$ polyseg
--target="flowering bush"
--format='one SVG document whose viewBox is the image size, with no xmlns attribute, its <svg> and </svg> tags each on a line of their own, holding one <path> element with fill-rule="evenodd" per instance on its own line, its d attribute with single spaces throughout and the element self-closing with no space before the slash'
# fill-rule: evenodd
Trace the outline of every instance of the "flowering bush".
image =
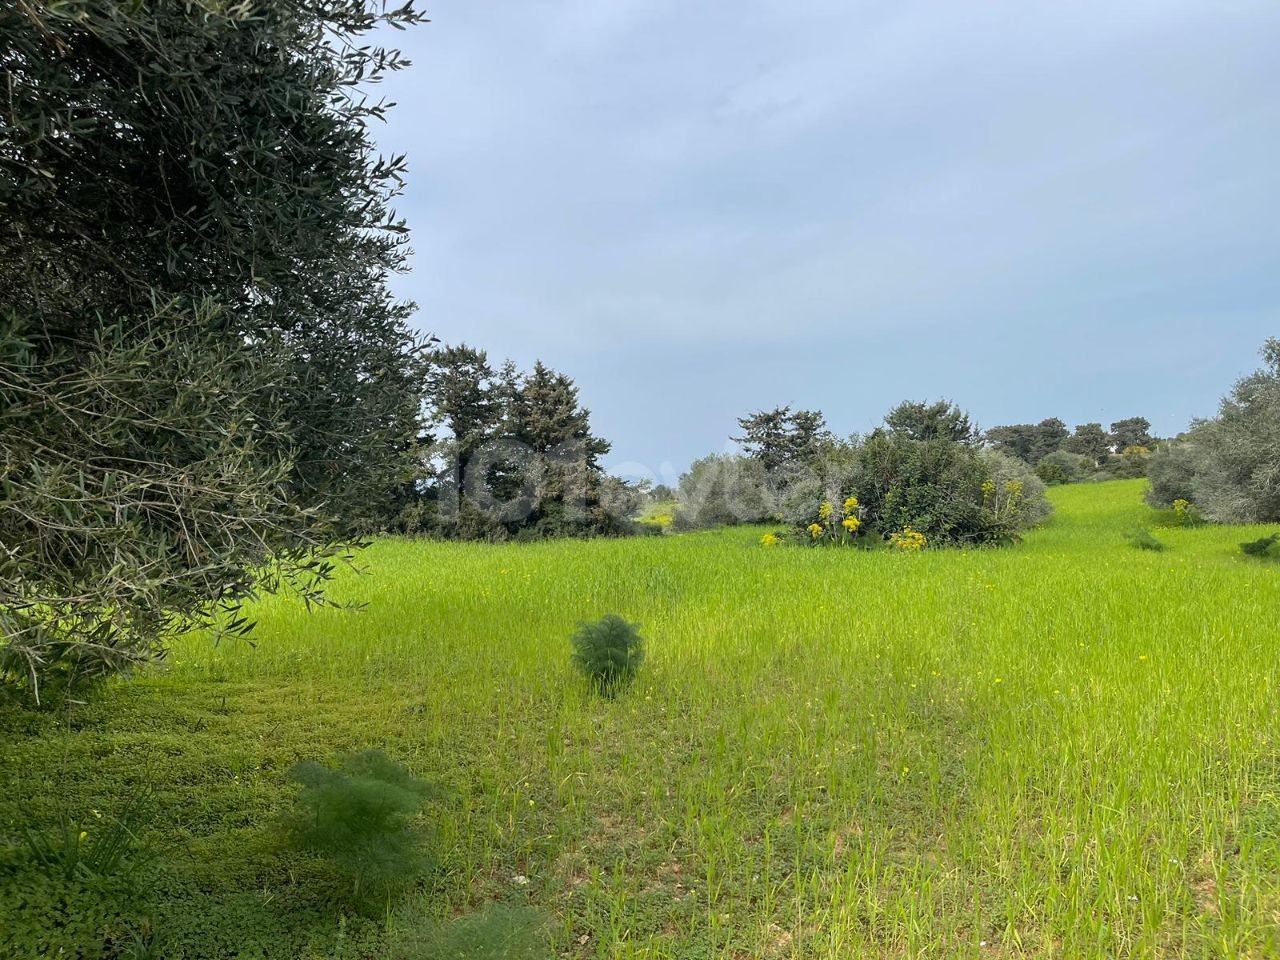
<svg viewBox="0 0 1280 960">
<path fill-rule="evenodd" d="M 908 526 L 900 532 L 894 532 L 890 534 L 889 540 L 892 546 L 900 550 L 921 551 L 927 544 L 927 539 L 924 534 L 913 530 Z"/>
</svg>

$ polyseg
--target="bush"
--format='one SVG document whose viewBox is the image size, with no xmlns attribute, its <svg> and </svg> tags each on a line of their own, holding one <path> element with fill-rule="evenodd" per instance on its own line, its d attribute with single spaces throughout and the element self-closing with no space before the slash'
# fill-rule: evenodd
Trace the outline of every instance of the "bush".
<svg viewBox="0 0 1280 960">
<path fill-rule="evenodd" d="M 1173 515 L 1176 525 L 1184 527 L 1193 527 L 1201 525 L 1204 521 L 1199 508 L 1194 504 L 1184 499 L 1174 499 L 1172 506 Z"/>
<path fill-rule="evenodd" d="M 902 431 L 878 431 L 869 437 L 831 445 L 806 478 L 794 482 L 780 513 L 796 532 L 793 541 L 868 546 L 886 537 L 907 530 L 923 535 L 930 545 L 991 543 L 1016 539 L 1020 531 L 1043 521 L 1051 512 L 1043 483 L 1026 463 L 993 450 L 981 450 L 968 443 L 938 438 L 921 441 Z M 853 499 L 857 523 L 853 530 L 842 529 L 850 512 L 838 508 Z"/>
<path fill-rule="evenodd" d="M 1253 557 L 1262 557 L 1275 556 L 1276 552 L 1274 548 L 1280 541 L 1280 531 L 1254 541 L 1240 543 L 1240 549 L 1245 555 Z"/>
<path fill-rule="evenodd" d="M 1198 447 L 1184 436 L 1177 440 L 1158 447 L 1148 463 L 1149 488 L 1146 495 L 1147 502 L 1155 508 L 1171 508 L 1174 502 L 1180 500 L 1191 502 L 1195 494 L 1194 484 L 1197 474 L 1203 472 L 1202 453 Z"/>
<path fill-rule="evenodd" d="M 1052 485 L 1084 482 L 1094 476 L 1095 468 L 1089 458 L 1065 451 L 1057 450 L 1046 455 L 1036 463 L 1035 472 L 1038 478 L 1045 484 Z"/>
<path fill-rule="evenodd" d="M 430 862 L 422 852 L 423 834 L 409 822 L 420 810 L 433 789 L 379 750 L 368 750 L 339 756 L 336 769 L 311 760 L 295 765 L 292 776 L 304 787 L 286 826 L 292 847 L 328 858 L 352 876 L 352 900 L 359 903 L 364 896 L 375 892 L 389 893 L 395 888 L 420 876 Z"/>
<path fill-rule="evenodd" d="M 1136 529 L 1124 534 L 1132 547 L 1136 549 L 1158 552 L 1164 551 L 1168 546 L 1156 538 L 1148 529 Z"/>
<path fill-rule="evenodd" d="M 587 677 L 598 691 L 610 698 L 631 683 L 643 660 L 644 654 L 644 643 L 637 626 L 614 614 L 609 614 L 597 621 L 581 623 L 572 638 L 573 661 Z"/>
<path fill-rule="evenodd" d="M 976 544 L 1015 540 L 1020 531 L 1046 518 L 1050 511 L 1042 483 L 1024 463 L 992 450 L 978 450 L 964 444 L 942 440 L 917 441 L 895 435 L 874 434 L 861 449 L 862 488 L 857 493 L 866 510 L 864 518 L 881 531 L 913 530 L 924 534 L 931 545 Z"/>
<path fill-rule="evenodd" d="M 1152 451 L 1148 447 L 1137 445 L 1131 445 L 1124 448 L 1120 454 L 1109 458 L 1103 468 L 1107 476 L 1118 479 L 1137 479 L 1147 475 Z"/>
<path fill-rule="evenodd" d="M 856 497 L 851 495 L 835 502 L 824 499 L 806 524 L 802 522 L 803 534 L 796 537 L 797 541 L 813 546 L 863 546 L 870 538 L 862 519 L 864 510 Z M 776 533 L 766 534 L 760 539 L 762 544 L 768 546 L 775 545 L 783 539 Z"/>
<path fill-rule="evenodd" d="M 750 457 L 731 455 L 710 455 L 694 462 L 679 482 L 679 509 L 673 518 L 676 529 L 685 530 L 746 523 L 767 522 L 777 514 L 776 496 L 769 483 L 764 464 Z"/>
<path fill-rule="evenodd" d="M 1217 417 L 1194 423 L 1190 431 L 1171 444 L 1163 445 L 1152 455 L 1147 469 L 1152 485 L 1147 500 L 1155 507 L 1169 507 L 1177 498 L 1196 503 L 1210 521 L 1229 523 L 1269 522 L 1280 519 L 1280 340 L 1271 338 L 1261 350 L 1266 366 L 1239 381 L 1222 401 Z"/>
<path fill-rule="evenodd" d="M 979 456 L 991 482 L 995 485 L 993 492 L 994 502 L 988 504 L 989 509 L 993 510 L 995 523 L 1011 527 L 1013 532 L 1033 527 L 1048 519 L 1053 510 L 1045 494 L 1045 486 L 1032 468 L 1022 460 L 994 450 L 981 450 Z"/>
</svg>

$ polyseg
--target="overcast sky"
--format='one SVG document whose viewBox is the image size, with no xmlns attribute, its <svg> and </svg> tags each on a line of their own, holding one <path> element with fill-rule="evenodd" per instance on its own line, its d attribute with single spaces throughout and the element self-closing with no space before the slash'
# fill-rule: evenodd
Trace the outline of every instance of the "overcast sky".
<svg viewBox="0 0 1280 960">
<path fill-rule="evenodd" d="M 838 433 L 867 430 L 901 398 L 954 398 L 984 426 L 1059 416 L 1071 423 L 1145 415 L 1166 435 L 1209 412 L 1234 378 L 1258 365 L 1257 347 L 1280 327 L 1280 7 L 1278 0 L 1031 0 L 672 2 L 665 0 L 439 0 L 424 7 L 433 23 L 391 37 L 415 62 L 380 91 L 400 104 L 379 136 L 385 150 L 408 153 L 411 176 L 399 207 L 413 230 L 413 269 L 395 288 L 418 303 L 421 328 L 529 365 L 536 357 L 575 378 L 599 432 L 615 444 L 608 464 L 641 463 L 656 473 L 724 447 L 739 414 L 781 404 L 822 409 Z"/>
</svg>

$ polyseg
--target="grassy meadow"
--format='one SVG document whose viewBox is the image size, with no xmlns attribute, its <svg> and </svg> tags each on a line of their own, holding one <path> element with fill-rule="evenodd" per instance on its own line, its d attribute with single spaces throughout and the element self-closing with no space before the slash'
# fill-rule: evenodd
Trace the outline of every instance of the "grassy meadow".
<svg viewBox="0 0 1280 960">
<path fill-rule="evenodd" d="M 153 791 L 147 837 L 159 853 L 159 879 L 131 916 L 54 891 L 62 907 L 34 925 L 15 890 L 30 890 L 31 877 L 6 875 L 0 903 L 0 956 L 76 956 L 75 941 L 143 917 L 165 957 L 385 957 L 387 934 L 500 901 L 534 906 L 546 914 L 555 955 L 580 958 L 1119 957 L 1280 957 L 1280 566 L 1244 559 L 1236 545 L 1270 528 L 1155 528 L 1166 552 L 1133 550 L 1124 532 L 1155 522 L 1138 480 L 1054 488 L 1055 517 L 1016 548 L 912 553 L 761 548 L 757 528 L 646 538 L 501 546 L 382 540 L 360 558 L 366 575 L 343 575 L 335 593 L 367 608 L 307 612 L 294 600 L 271 598 L 257 606 L 256 646 L 186 637 L 163 669 L 113 686 L 89 704 L 58 711 L 0 710 L 0 834 L 14 836 L 21 821 L 54 824 L 61 812 L 87 824 L 144 788 Z M 437 866 L 415 893 L 375 917 L 341 917 L 326 895 L 336 882 L 323 865 L 284 850 L 275 825 L 296 791 L 287 771 L 295 761 L 377 746 L 441 788 L 427 809 Z M 614 611 L 642 624 L 649 654 L 634 688 L 612 702 L 592 695 L 570 667 L 568 638 L 576 623 Z"/>
</svg>

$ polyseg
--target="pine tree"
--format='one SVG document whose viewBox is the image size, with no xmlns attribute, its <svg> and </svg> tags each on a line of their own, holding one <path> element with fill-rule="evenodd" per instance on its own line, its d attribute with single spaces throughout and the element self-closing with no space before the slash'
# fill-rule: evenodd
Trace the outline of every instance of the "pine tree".
<svg viewBox="0 0 1280 960">
<path fill-rule="evenodd" d="M 791 435 L 793 427 L 789 405 L 765 411 L 758 411 L 738 420 L 743 436 L 731 438 L 743 445 L 749 456 L 757 460 L 764 466 L 766 473 L 773 474 L 786 464 L 791 457 L 793 446 Z"/>
<path fill-rule="evenodd" d="M 820 411 L 800 410 L 792 412 L 788 406 L 766 411 L 760 411 L 738 420 L 744 435 L 733 439 L 742 444 L 751 458 L 763 466 L 767 482 L 778 491 L 786 490 L 792 482 L 818 459 L 822 447 L 831 440 L 831 434 L 826 428 L 825 417 Z"/>
<path fill-rule="evenodd" d="M 1098 421 L 1078 425 L 1073 434 L 1062 443 L 1061 449 L 1090 458 L 1097 464 L 1101 464 L 1108 456 L 1111 446 L 1111 438 Z"/>
<path fill-rule="evenodd" d="M 608 525 L 601 507 L 601 481 L 604 474 L 599 461 L 611 448 L 609 442 L 591 433 L 589 411 L 579 405 L 578 390 L 571 379 L 552 370 L 539 361 L 524 382 L 523 394 L 527 410 L 519 435 L 540 458 L 540 473 L 537 489 L 537 521 L 543 521 L 545 529 L 563 532 L 598 529 Z"/>
</svg>

